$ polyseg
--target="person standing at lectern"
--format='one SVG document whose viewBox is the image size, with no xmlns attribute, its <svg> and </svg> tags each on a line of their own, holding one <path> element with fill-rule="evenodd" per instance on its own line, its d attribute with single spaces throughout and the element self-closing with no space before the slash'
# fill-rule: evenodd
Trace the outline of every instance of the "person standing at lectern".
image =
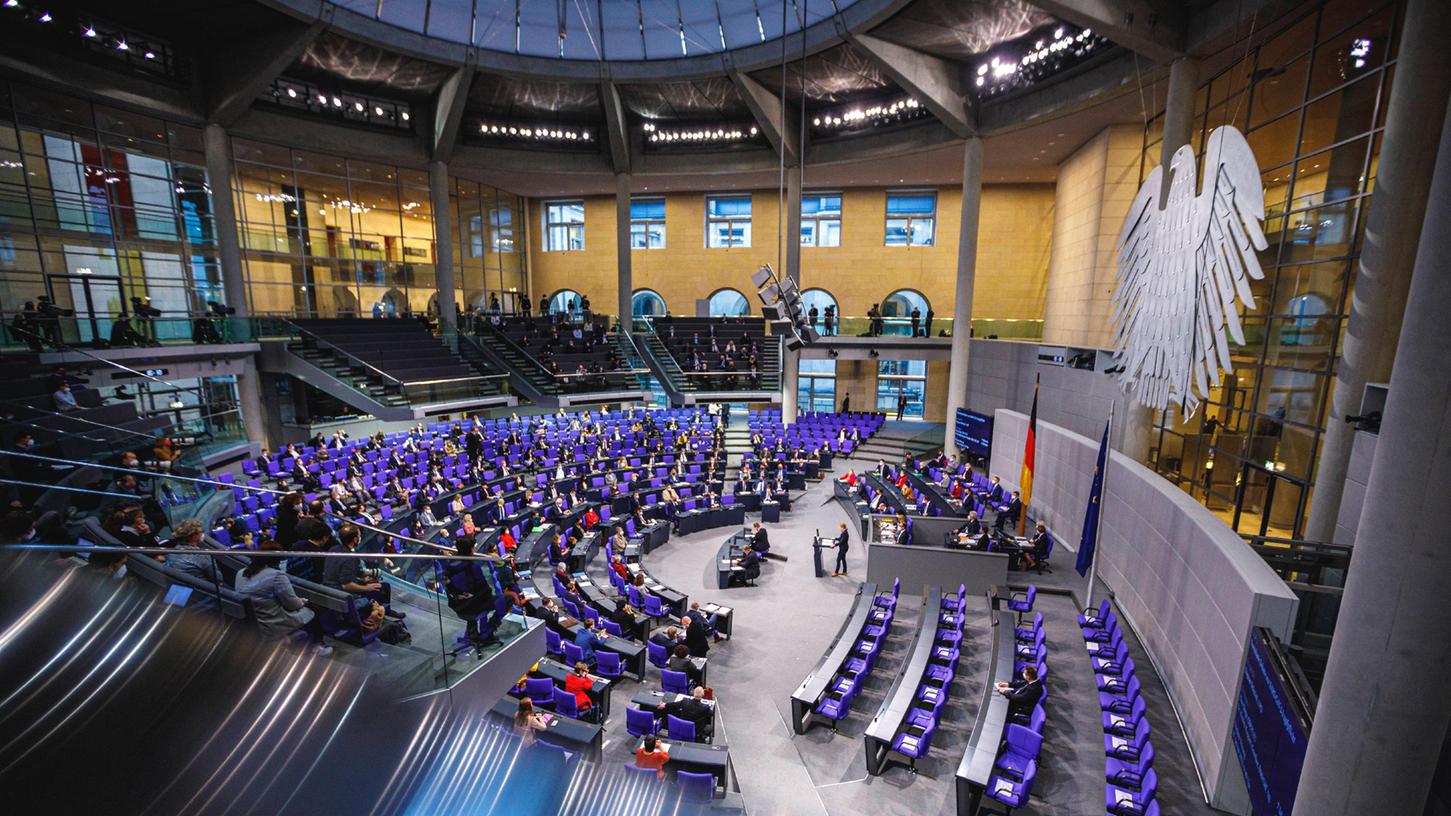
<svg viewBox="0 0 1451 816">
<path fill-rule="evenodd" d="M 839 532 L 835 540 L 835 546 L 837 551 L 833 577 L 840 577 L 849 575 L 846 558 L 849 547 L 849 536 L 846 523 L 840 523 Z"/>
</svg>

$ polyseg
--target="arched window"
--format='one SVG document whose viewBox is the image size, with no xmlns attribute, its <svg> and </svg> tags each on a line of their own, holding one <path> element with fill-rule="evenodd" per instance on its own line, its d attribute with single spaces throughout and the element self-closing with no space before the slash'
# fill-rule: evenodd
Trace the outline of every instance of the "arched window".
<svg viewBox="0 0 1451 816">
<path fill-rule="evenodd" d="M 801 296 L 803 313 L 810 317 L 810 311 L 814 306 L 817 310 L 817 315 L 813 327 L 823 334 L 828 335 L 838 333 L 839 327 L 840 312 L 836 299 L 826 290 L 819 288 L 812 288 L 802 291 Z M 826 311 L 829 306 L 833 309 L 833 318 L 830 326 L 827 326 Z"/>
<path fill-rule="evenodd" d="M 569 289 L 562 289 L 555 293 L 549 300 L 549 309 L 550 313 L 574 311 L 578 310 L 581 297 L 576 291 Z"/>
<path fill-rule="evenodd" d="M 732 288 L 723 288 L 712 294 L 709 299 L 709 316 L 714 317 L 733 317 L 751 314 L 749 300 L 740 292 Z"/>
<path fill-rule="evenodd" d="M 892 293 L 883 301 L 880 310 L 884 319 L 884 334 L 910 335 L 912 332 L 911 315 L 915 308 L 919 314 L 918 335 L 924 331 L 930 304 L 922 294 L 914 290 L 902 289 Z"/>
<path fill-rule="evenodd" d="M 656 292 L 649 289 L 640 289 L 633 292 L 631 306 L 632 316 L 637 318 L 642 317 L 656 317 L 663 316 L 666 311 L 665 300 Z"/>
</svg>

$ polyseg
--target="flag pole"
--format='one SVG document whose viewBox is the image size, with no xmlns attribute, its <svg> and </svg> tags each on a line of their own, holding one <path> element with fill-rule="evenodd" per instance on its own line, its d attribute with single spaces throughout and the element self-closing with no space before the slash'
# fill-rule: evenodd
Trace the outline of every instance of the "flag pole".
<svg viewBox="0 0 1451 816">
<path fill-rule="evenodd" d="M 1111 402 L 1108 420 L 1108 450 L 1105 456 L 1104 471 L 1099 477 L 1099 500 L 1100 504 L 1095 521 L 1094 542 L 1094 550 L 1090 561 L 1085 609 L 1091 609 L 1096 578 L 1096 571 L 1098 556 L 1102 546 L 1101 530 L 1103 514 L 1103 506 L 1106 495 L 1106 478 L 1112 454 L 1112 428 L 1116 403 Z"/>
</svg>

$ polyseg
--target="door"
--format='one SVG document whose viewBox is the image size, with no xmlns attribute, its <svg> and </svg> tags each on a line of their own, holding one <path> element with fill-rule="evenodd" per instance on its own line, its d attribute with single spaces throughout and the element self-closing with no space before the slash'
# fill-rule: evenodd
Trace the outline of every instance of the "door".
<svg viewBox="0 0 1451 816">
<path fill-rule="evenodd" d="M 49 278 L 52 300 L 61 307 L 74 310 L 74 320 L 62 320 L 62 336 L 68 344 L 92 344 L 97 339 L 108 340 L 115 316 L 125 307 L 126 301 L 120 278 L 116 276 L 92 275 L 54 275 Z"/>
</svg>

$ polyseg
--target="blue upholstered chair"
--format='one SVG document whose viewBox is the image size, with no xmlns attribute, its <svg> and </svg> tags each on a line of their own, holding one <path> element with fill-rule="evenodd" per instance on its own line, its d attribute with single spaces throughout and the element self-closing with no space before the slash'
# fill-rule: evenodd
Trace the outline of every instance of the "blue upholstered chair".
<svg viewBox="0 0 1451 816">
<path fill-rule="evenodd" d="M 653 618 L 658 618 L 666 616 L 668 612 L 663 606 L 658 596 L 651 594 L 645 594 L 643 597 L 644 602 L 643 607 L 645 614 Z"/>
<path fill-rule="evenodd" d="M 524 692 L 537 707 L 553 707 L 555 686 L 553 680 L 547 678 L 526 678 L 525 683 L 525 688 Z"/>
<path fill-rule="evenodd" d="M 655 734 L 660 730 L 661 722 L 653 711 L 631 707 L 626 710 L 626 723 L 627 731 L 630 735 L 638 737 Z"/>
<path fill-rule="evenodd" d="M 1035 612 L 1033 621 L 1030 626 L 1018 626 L 1015 630 L 1015 638 L 1019 643 L 1030 642 L 1036 639 L 1037 633 L 1043 630 L 1043 617 L 1041 612 Z"/>
<path fill-rule="evenodd" d="M 1155 804 L 1157 789 L 1157 773 L 1150 767 L 1143 776 L 1141 785 L 1136 788 L 1127 788 L 1109 784 L 1105 785 L 1105 805 L 1107 812 L 1124 816 L 1146 816 L 1151 805 Z"/>
<path fill-rule="evenodd" d="M 584 660 L 584 653 L 582 647 L 578 646 L 572 642 L 563 640 L 562 644 L 565 661 L 572 666 Z"/>
<path fill-rule="evenodd" d="M 1104 733 L 1122 736 L 1128 736 L 1133 735 L 1139 722 L 1144 719 L 1146 712 L 1146 701 L 1140 696 L 1131 704 L 1129 712 L 1125 714 L 1114 712 L 1102 712 L 1101 716 Z"/>
<path fill-rule="evenodd" d="M 994 771 L 1000 775 L 1017 782 L 1021 782 L 1030 767 L 1038 758 L 1041 752 L 1043 738 L 1041 734 L 1019 725 L 1009 724 L 1005 732 L 1005 744 L 995 763 Z"/>
<path fill-rule="evenodd" d="M 667 715 L 667 731 L 669 739 L 678 741 L 697 742 L 697 736 L 695 722 L 670 715 Z"/>
<path fill-rule="evenodd" d="M 1125 761 L 1137 761 L 1151 738 L 1151 731 L 1147 717 L 1138 721 L 1133 734 L 1127 737 L 1105 734 L 1104 738 L 1105 756 Z"/>
<path fill-rule="evenodd" d="M 664 691 L 668 693 L 685 694 L 689 692 L 689 681 L 688 676 L 685 672 L 675 671 L 667 669 L 662 671 L 662 686 Z"/>
<path fill-rule="evenodd" d="M 1030 585 L 1025 594 L 1014 593 L 1009 599 L 1007 604 L 1008 608 L 1016 613 L 1018 623 L 1021 624 L 1021 618 L 1024 613 L 1033 611 L 1036 598 L 1037 590 L 1035 585 Z"/>
<path fill-rule="evenodd" d="M 620 637 L 624 637 L 624 631 L 618 624 L 611 620 L 605 619 L 602 621 L 602 625 L 606 632 L 611 635 Z"/>
<path fill-rule="evenodd" d="M 1139 699 L 1141 692 L 1140 682 L 1136 676 L 1129 676 L 1123 694 L 1104 692 L 1099 694 L 1101 710 L 1108 712 L 1113 712 L 1121 714 L 1126 714 L 1131 711 L 1135 700 Z"/>
<path fill-rule="evenodd" d="M 835 734 L 839 721 L 849 715 L 853 701 L 858 691 L 858 684 L 850 684 L 844 694 L 833 692 L 827 694 L 817 705 L 814 710 L 818 714 L 832 721 L 832 729 Z"/>
<path fill-rule="evenodd" d="M 1124 760 L 1113 757 L 1106 757 L 1105 776 L 1107 783 L 1128 788 L 1137 788 L 1143 784 L 1143 778 L 1147 771 L 1152 768 L 1155 756 L 1155 752 L 1151 741 L 1146 740 L 1140 749 L 1137 760 Z"/>
<path fill-rule="evenodd" d="M 682 800 L 697 803 L 707 803 L 713 801 L 715 792 L 715 776 L 709 773 L 700 774 L 683 771 L 679 771 L 676 775 L 677 782 Z"/>
<path fill-rule="evenodd" d="M 935 723 L 916 735 L 905 731 L 897 735 L 892 744 L 891 749 L 909 758 L 909 771 L 913 774 L 917 774 L 916 761 L 927 754 L 930 749 L 931 738 L 935 732 Z"/>
<path fill-rule="evenodd" d="M 646 643 L 647 651 L 647 658 L 649 663 L 659 668 L 663 669 L 667 663 L 669 655 L 669 651 L 662 645 L 651 641 Z"/>
<path fill-rule="evenodd" d="M 1022 807 L 1027 804 L 1031 794 L 1032 785 L 1036 777 L 1037 762 L 1029 762 L 1021 780 L 1014 780 L 999 774 L 994 774 L 989 777 L 987 789 L 987 796 L 1005 805 L 1010 809 Z"/>
<path fill-rule="evenodd" d="M 1081 629 L 1096 629 L 1103 628 L 1105 620 L 1111 610 L 1111 603 L 1109 599 L 1104 599 L 1096 610 L 1090 610 L 1078 615 L 1078 623 Z"/>
<path fill-rule="evenodd" d="M 637 777 L 643 779 L 648 779 L 648 783 L 659 783 L 659 773 L 655 768 L 641 767 L 634 764 L 634 762 L 629 762 L 624 764 L 628 772 L 627 776 Z"/>
<path fill-rule="evenodd" d="M 565 716 L 577 719 L 581 716 L 576 695 L 557 686 L 554 689 L 554 707 L 557 712 Z"/>
</svg>

